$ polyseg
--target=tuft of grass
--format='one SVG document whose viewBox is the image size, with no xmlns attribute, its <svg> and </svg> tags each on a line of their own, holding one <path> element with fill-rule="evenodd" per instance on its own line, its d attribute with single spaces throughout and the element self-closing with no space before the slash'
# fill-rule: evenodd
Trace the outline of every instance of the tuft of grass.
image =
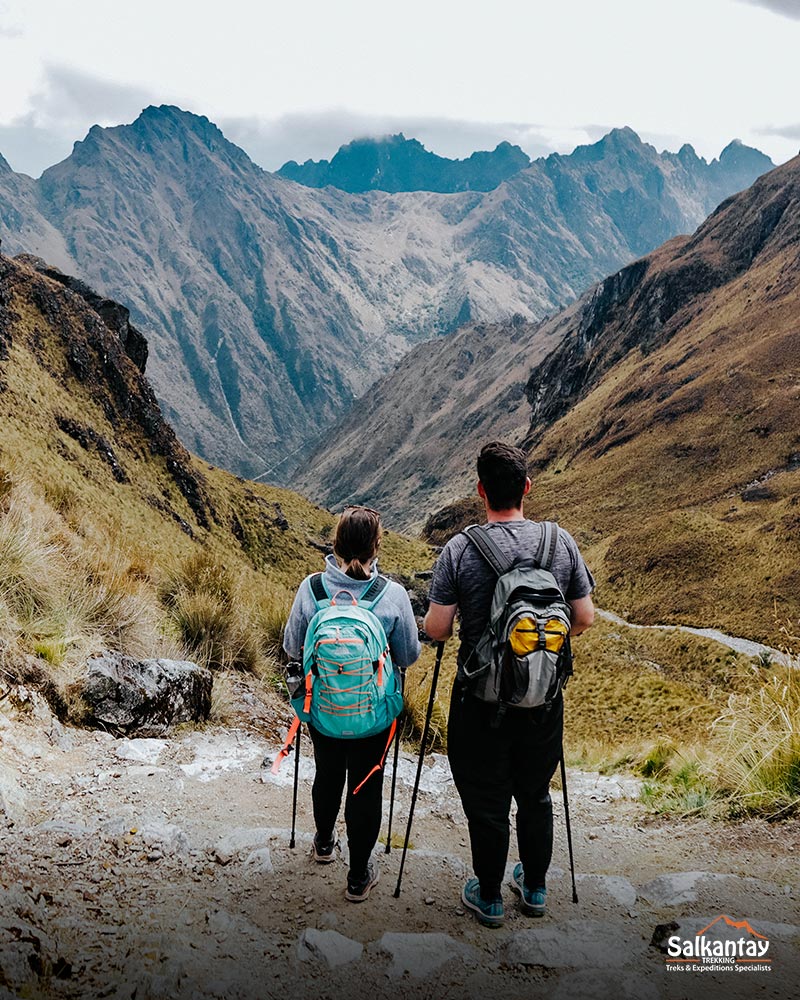
<svg viewBox="0 0 800 1000">
<path fill-rule="evenodd" d="M 214 670 L 242 670 L 254 673 L 268 672 L 269 662 L 279 654 L 282 633 L 291 603 L 291 592 L 280 585 L 266 593 L 259 578 L 260 588 L 243 569 L 236 574 L 207 550 L 190 555 L 167 579 L 161 591 L 161 596 L 180 639 L 195 660 Z"/>
<path fill-rule="evenodd" d="M 731 815 L 760 815 L 772 818 L 794 812 L 800 807 L 800 659 L 792 667 L 776 668 L 767 676 L 756 670 L 757 683 L 754 691 L 731 696 L 727 707 L 715 722 L 712 744 L 715 755 L 714 776 L 725 798 Z"/>
<path fill-rule="evenodd" d="M 236 702 L 235 674 L 230 671 L 218 671 L 213 678 L 211 697 L 211 707 L 208 722 L 218 724 L 226 724 L 231 722 Z"/>
<path fill-rule="evenodd" d="M 682 816 L 697 815 L 713 815 L 716 809 L 719 797 L 702 764 L 699 759 L 688 759 L 678 756 L 670 761 L 659 774 L 659 780 L 646 782 L 642 788 L 641 799 L 643 803 L 655 812 Z"/>
<path fill-rule="evenodd" d="M 418 743 L 422 735 L 430 695 L 435 658 L 435 647 L 424 645 L 419 660 L 406 671 L 404 694 L 406 721 L 403 737 Z M 429 750 L 444 751 L 447 743 L 447 724 L 450 694 L 456 672 L 456 642 L 449 642 L 445 648 L 434 700 L 428 744 Z"/>
</svg>

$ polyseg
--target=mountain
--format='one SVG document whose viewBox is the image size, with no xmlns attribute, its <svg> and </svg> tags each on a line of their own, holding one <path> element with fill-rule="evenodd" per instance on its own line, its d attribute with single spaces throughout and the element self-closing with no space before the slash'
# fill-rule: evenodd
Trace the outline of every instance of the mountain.
<svg viewBox="0 0 800 1000">
<path fill-rule="evenodd" d="M 515 316 L 535 321 L 578 296 L 591 283 L 676 232 L 690 231 L 718 200 L 732 155 L 737 185 L 749 155 L 742 147 L 710 164 L 688 153 L 660 155 L 628 129 L 615 131 L 599 143 L 532 164 L 490 192 L 443 194 L 423 192 L 349 194 L 332 188 L 313 190 L 263 172 L 207 119 L 167 106 L 147 108 L 132 125 L 93 129 L 66 160 L 46 171 L 37 182 L 4 169 L 0 174 L 0 232 L 7 252 L 36 252 L 114 300 L 126 301 L 150 348 L 148 371 L 165 414 L 186 447 L 209 460 L 247 476 L 284 480 L 331 424 L 416 342 L 451 332 L 468 321 Z M 752 151 L 750 169 L 758 171 L 764 158 Z"/>
<path fill-rule="evenodd" d="M 677 238 L 604 280 L 563 313 L 542 324 L 473 325 L 432 346 L 421 345 L 357 407 L 358 413 L 341 425 L 296 481 L 328 505 L 358 499 L 387 508 L 400 523 L 416 524 L 443 502 L 472 492 L 474 457 L 480 443 L 498 435 L 525 444 L 535 480 L 528 510 L 536 516 L 556 517 L 577 531 L 587 548 L 607 606 L 638 621 L 702 624 L 776 643 L 780 622 L 800 615 L 800 538 L 797 503 L 800 486 L 800 335 L 797 324 L 800 281 L 800 161 L 799 157 L 765 175 L 748 190 L 725 201 L 692 236 Z M 427 536 L 437 543 L 476 513 L 474 503 L 458 503 L 429 520 Z M 389 427 L 386 447 L 373 428 Z"/>
<path fill-rule="evenodd" d="M 277 175 L 312 188 L 331 186 L 353 193 L 380 190 L 394 193 L 404 191 L 428 191 L 446 193 L 465 191 L 489 191 L 530 164 L 530 159 L 519 146 L 502 141 L 493 151 L 479 151 L 462 160 L 449 159 L 430 152 L 416 139 L 408 139 L 401 133 L 385 137 L 357 139 L 341 147 L 330 161 L 307 160 L 301 165 L 294 161 L 287 162 L 277 171 Z"/>
</svg>

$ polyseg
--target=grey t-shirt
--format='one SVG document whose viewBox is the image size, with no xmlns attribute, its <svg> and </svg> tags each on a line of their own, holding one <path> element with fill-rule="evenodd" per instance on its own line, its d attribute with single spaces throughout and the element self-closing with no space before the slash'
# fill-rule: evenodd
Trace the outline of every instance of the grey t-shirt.
<svg viewBox="0 0 800 1000">
<path fill-rule="evenodd" d="M 461 650 L 476 643 L 488 622 L 492 598 L 497 577 L 476 547 L 462 532 L 448 540 L 437 561 L 429 593 L 430 602 L 442 605 L 459 605 Z M 590 594 L 596 583 L 582 557 L 575 541 L 565 529 L 559 527 L 558 540 L 551 571 L 567 601 L 578 600 Z M 535 557 L 543 531 L 542 523 L 521 519 L 516 521 L 490 522 L 487 526 L 493 540 L 510 560 Z"/>
</svg>

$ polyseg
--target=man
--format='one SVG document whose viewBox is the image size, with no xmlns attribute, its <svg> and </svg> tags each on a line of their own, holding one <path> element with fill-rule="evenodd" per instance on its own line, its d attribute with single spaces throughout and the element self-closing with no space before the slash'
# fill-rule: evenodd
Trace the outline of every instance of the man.
<svg viewBox="0 0 800 1000">
<path fill-rule="evenodd" d="M 517 804 L 516 826 L 521 862 L 514 867 L 512 889 L 519 895 L 522 913 L 540 917 L 545 911 L 546 875 L 552 855 L 553 819 L 549 786 L 562 754 L 563 700 L 560 692 L 550 704 L 534 708 L 510 707 L 500 714 L 496 705 L 473 696 L 464 678 L 463 665 L 487 624 L 497 576 L 468 537 L 461 532 L 448 542 L 437 561 L 430 590 L 430 605 L 423 627 L 432 639 L 442 641 L 451 636 L 456 612 L 460 613 L 459 667 L 452 693 L 448 726 L 448 757 L 468 821 L 475 877 L 466 882 L 461 899 L 485 926 L 501 926 L 504 916 L 501 888 L 509 846 L 509 818 L 512 796 Z M 484 503 L 488 534 L 509 560 L 529 559 L 537 553 L 544 527 L 523 517 L 523 498 L 531 489 L 524 452 L 499 441 L 486 444 L 478 458 L 478 492 Z M 595 583 L 571 535 L 560 527 L 550 570 L 571 608 L 571 637 L 580 634 L 593 624 L 594 611 L 591 593 Z"/>
</svg>

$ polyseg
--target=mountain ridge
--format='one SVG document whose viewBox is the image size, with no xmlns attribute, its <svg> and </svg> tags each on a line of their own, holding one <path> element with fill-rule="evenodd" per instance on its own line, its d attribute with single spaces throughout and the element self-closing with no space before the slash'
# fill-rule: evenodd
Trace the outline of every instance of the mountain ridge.
<svg viewBox="0 0 800 1000">
<path fill-rule="evenodd" d="M 492 190 L 514 174 L 530 165 L 531 161 L 521 148 L 507 141 L 499 142 L 493 151 L 476 151 L 461 160 L 442 157 L 426 149 L 420 141 L 400 133 L 381 137 L 357 139 L 341 146 L 331 160 L 307 160 L 302 164 L 289 160 L 276 171 L 276 175 L 315 188 L 331 186 L 353 193 L 380 190 L 395 193 L 402 191 L 430 191 L 449 193 L 471 190 L 484 191 Z"/>
<path fill-rule="evenodd" d="M 129 302 L 134 323 L 150 344 L 149 371 L 165 413 L 191 451 L 245 475 L 286 477 L 308 454 L 309 443 L 416 342 L 449 333 L 468 322 L 515 316 L 535 321 L 576 297 L 585 287 L 670 234 L 693 227 L 716 202 L 704 179 L 640 142 L 633 132 L 595 151 L 593 164 L 579 166 L 566 156 L 520 171 L 493 191 L 444 194 L 417 192 L 348 194 L 333 188 L 312 190 L 266 173 L 206 118 L 170 106 L 150 107 L 131 125 L 92 129 L 67 160 L 48 169 L 38 182 L 12 172 L 0 174 L 0 229 L 7 251 L 35 253 L 116 300 Z M 624 156 L 610 147 L 626 145 Z"/>
</svg>

